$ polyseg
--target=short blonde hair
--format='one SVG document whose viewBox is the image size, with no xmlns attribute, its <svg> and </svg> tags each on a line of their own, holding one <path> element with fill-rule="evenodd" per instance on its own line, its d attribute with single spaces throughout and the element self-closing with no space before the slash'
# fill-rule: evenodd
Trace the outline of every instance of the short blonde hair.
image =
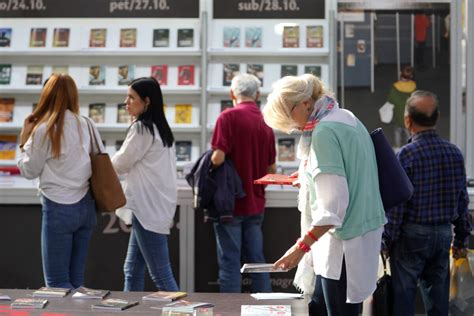
<svg viewBox="0 0 474 316">
<path fill-rule="evenodd" d="M 306 100 L 311 99 L 315 102 L 322 96 L 328 93 L 322 81 L 316 76 L 309 74 L 305 74 L 300 76 L 286 76 L 275 82 L 272 86 L 272 92 L 268 95 L 266 105 L 263 110 L 264 119 L 267 125 L 273 128 L 289 133 L 297 126 L 291 117 L 291 111 L 294 105 Z"/>
</svg>

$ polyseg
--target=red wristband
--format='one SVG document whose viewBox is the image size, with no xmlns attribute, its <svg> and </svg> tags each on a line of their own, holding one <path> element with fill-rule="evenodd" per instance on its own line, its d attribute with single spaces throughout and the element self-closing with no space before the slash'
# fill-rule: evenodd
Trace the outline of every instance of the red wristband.
<svg viewBox="0 0 474 316">
<path fill-rule="evenodd" d="M 299 248 L 305 252 L 306 253 L 307 253 L 312 249 L 305 243 L 304 243 L 302 239 L 298 239 L 296 243 L 298 247 Z"/>
<path fill-rule="evenodd" d="M 311 231 L 308 231 L 307 234 L 310 238 L 314 240 L 315 242 L 319 240 L 318 239 Z"/>
</svg>

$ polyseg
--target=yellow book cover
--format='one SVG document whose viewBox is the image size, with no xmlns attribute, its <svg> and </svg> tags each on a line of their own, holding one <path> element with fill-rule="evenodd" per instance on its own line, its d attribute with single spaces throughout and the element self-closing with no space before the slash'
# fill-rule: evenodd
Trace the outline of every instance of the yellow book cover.
<svg viewBox="0 0 474 316">
<path fill-rule="evenodd" d="M 190 124 L 192 121 L 192 105 L 190 104 L 176 104 L 175 109 L 175 123 L 178 124 Z"/>
<path fill-rule="evenodd" d="M 125 29 L 121 29 L 120 32 L 120 47 L 136 47 L 136 43 L 137 29 L 135 28 L 129 28 Z"/>
<path fill-rule="evenodd" d="M 17 136 L 15 135 L 0 135 L 0 160 L 13 160 L 16 158 L 16 154 Z"/>
</svg>

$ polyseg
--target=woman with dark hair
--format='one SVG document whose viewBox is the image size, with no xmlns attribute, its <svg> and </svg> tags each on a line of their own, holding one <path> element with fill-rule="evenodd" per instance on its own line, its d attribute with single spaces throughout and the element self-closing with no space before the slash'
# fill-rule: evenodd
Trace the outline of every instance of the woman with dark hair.
<svg viewBox="0 0 474 316">
<path fill-rule="evenodd" d="M 86 119 L 79 115 L 78 91 L 73 79 L 69 75 L 53 74 L 44 85 L 39 101 L 32 114 L 26 117 L 20 137 L 20 147 L 21 155 L 18 165 L 22 175 L 29 180 L 39 177 L 39 190 L 41 194 L 42 214 L 41 245 L 44 278 L 46 286 L 74 289 L 83 285 L 87 253 L 92 231 L 96 224 L 95 204 L 89 189 L 89 180 L 91 176 L 90 150 L 90 133 Z M 93 123 L 90 122 L 97 139 L 101 139 Z M 102 142 L 98 141 L 102 151 Z"/>
<path fill-rule="evenodd" d="M 122 146 L 111 160 L 118 175 L 125 175 L 124 190 L 128 202 L 123 209 L 131 210 L 132 216 L 132 226 L 127 255 L 124 266 L 125 282 L 123 291 L 144 291 L 144 275 L 146 266 L 153 281 L 159 290 L 170 291 L 177 291 L 178 287 L 173 275 L 169 258 L 167 237 L 173 224 L 177 198 L 176 173 L 176 161 L 173 135 L 164 113 L 162 92 L 158 82 L 152 77 L 136 79 L 130 83 L 126 100 L 126 108 L 132 117 L 132 123 Z"/>
</svg>

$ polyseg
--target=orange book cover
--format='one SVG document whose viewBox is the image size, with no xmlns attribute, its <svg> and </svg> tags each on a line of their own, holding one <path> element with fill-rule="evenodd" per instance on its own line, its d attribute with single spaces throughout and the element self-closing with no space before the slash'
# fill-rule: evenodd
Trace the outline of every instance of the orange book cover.
<svg viewBox="0 0 474 316">
<path fill-rule="evenodd" d="M 270 184 L 293 185 L 294 181 L 298 180 L 297 179 L 296 177 L 292 177 L 288 175 L 280 174 L 268 174 L 263 177 L 254 181 L 254 184 L 265 184 L 263 185 Z"/>
</svg>

